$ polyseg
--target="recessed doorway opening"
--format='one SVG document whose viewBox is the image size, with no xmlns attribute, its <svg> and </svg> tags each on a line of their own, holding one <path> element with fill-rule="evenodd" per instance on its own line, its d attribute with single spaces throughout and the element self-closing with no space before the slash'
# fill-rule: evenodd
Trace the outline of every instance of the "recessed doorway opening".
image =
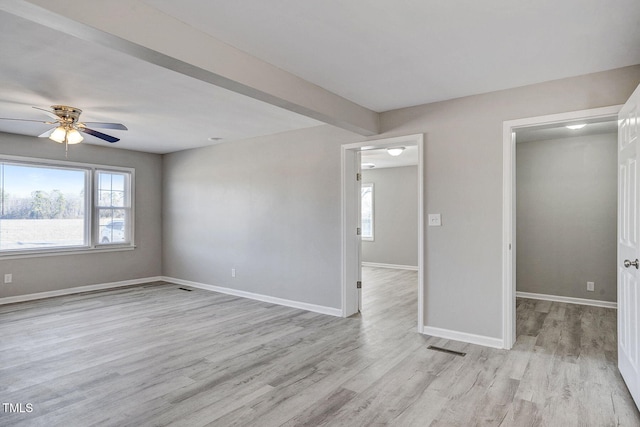
<svg viewBox="0 0 640 427">
<path fill-rule="evenodd" d="M 552 199 L 560 200 L 562 192 L 555 188 L 549 200 L 534 202 L 546 185 L 549 189 L 562 185 L 559 181 L 562 176 L 585 174 L 584 162 L 592 161 L 587 157 L 602 155 L 594 151 L 609 152 L 611 147 L 606 147 L 614 132 L 617 136 L 617 116 L 620 106 L 608 107 L 504 122 L 504 132 L 503 197 L 504 201 L 503 224 L 503 347 L 508 349 L 512 347 L 516 339 L 516 305 L 518 261 L 524 261 L 542 263 L 537 259 L 530 259 L 532 254 L 546 244 L 540 238 L 546 230 L 544 226 L 545 220 L 549 227 L 562 227 L 548 239 L 558 239 L 557 233 L 579 232 L 580 227 L 587 226 L 586 222 L 594 220 L 584 217 L 579 220 L 585 224 L 572 223 L 570 215 L 575 206 L 568 199 L 555 204 Z M 569 155 L 568 146 L 561 139 L 567 138 L 568 143 L 578 144 L 573 138 L 585 136 L 581 143 L 583 157 L 575 160 L 581 163 L 580 167 L 573 172 L 569 171 L 571 164 L 563 170 L 548 164 L 546 170 L 529 171 L 517 170 L 518 163 L 516 157 L 517 143 L 540 145 L 521 146 L 520 157 L 528 160 L 520 166 L 530 167 L 534 158 L 547 156 L 547 160 L 551 159 L 549 149 L 560 147 L 561 151 L 556 151 L 554 155 Z M 591 302 L 586 296 L 589 279 L 584 279 L 584 292 L 571 285 L 572 289 L 558 291 L 561 295 L 548 296 L 550 300 L 585 304 Z M 547 218 L 523 221 L 529 227 L 525 230 L 517 219 L 518 208 L 517 185 L 521 183 L 522 191 L 528 191 L 529 200 L 520 199 L 520 213 L 528 206 Z M 592 189 L 584 187 L 586 183 L 575 181 L 571 197 L 589 196 Z M 538 292 L 521 292 L 520 296 L 541 299 L 547 294 L 553 293 L 547 282 Z M 527 247 L 520 256 L 517 236 L 527 239 Z M 528 180 L 545 175 L 556 182 L 530 182 Z M 549 252 L 544 255 L 553 266 L 549 267 L 557 270 L 558 266 Z M 575 271 L 575 275 L 567 280 L 582 280 L 582 271 Z M 562 214 L 570 217 L 563 227 L 558 218 Z M 614 227 L 611 238 L 615 253 L 616 240 Z M 567 236 L 566 244 L 574 244 L 577 239 Z M 544 265 L 527 266 L 527 271 L 540 267 L 544 270 Z M 613 168 L 617 168 L 615 151 L 612 155 Z M 593 135 L 607 135 L 604 141 Z M 600 306 L 613 306 L 605 301 Z M 562 274 L 568 274 L 569 268 L 563 270 Z M 616 186 L 612 191 L 615 199 Z M 616 210 L 613 214 L 615 223 Z M 571 191 L 570 187 L 563 191 Z M 528 253 L 530 258 L 524 259 Z M 555 220 L 552 215 L 558 215 Z M 518 178 L 526 183 L 519 182 Z M 587 143 L 592 144 L 587 148 Z M 523 189 L 529 184 L 529 188 Z M 611 285 L 615 288 L 615 282 Z"/>
<path fill-rule="evenodd" d="M 375 262 L 376 257 L 364 265 L 367 269 L 379 269 L 413 270 L 413 274 L 417 274 L 417 305 L 418 331 L 422 333 L 424 321 L 423 309 L 424 299 L 423 266 L 424 243 L 423 158 L 423 135 L 406 136 L 346 145 L 342 147 L 342 294 L 342 309 L 344 318 L 359 312 L 361 302 L 362 268 L 362 245 L 364 240 L 369 252 L 381 251 L 376 254 L 378 261 L 387 259 L 387 262 Z M 412 207 L 408 208 L 414 210 L 412 218 L 406 220 L 417 222 L 412 229 L 408 224 L 383 224 L 375 220 L 387 216 L 385 212 L 375 209 L 383 200 L 376 201 L 376 189 L 380 190 L 389 185 L 400 185 L 389 183 L 394 179 L 399 182 L 404 178 L 395 175 L 411 174 L 413 182 L 404 189 L 411 188 L 414 198 Z M 394 246 L 392 232 L 394 230 L 401 233 L 412 233 L 417 235 L 417 243 L 415 248 L 401 247 L 399 251 L 411 252 L 388 258 L 384 258 L 384 241 Z M 367 170 L 391 168 L 392 157 L 399 157 L 396 161 L 398 169 L 387 174 L 367 174 Z M 365 209 L 371 209 L 363 222 L 361 213 L 363 196 L 370 205 L 365 204 Z M 369 180 L 373 180 L 375 175 L 390 175 L 378 183 L 365 181 L 364 177 L 369 176 Z M 402 169 L 413 164 L 416 170 Z M 404 148 L 389 152 L 389 148 Z M 387 187 L 384 193 L 386 198 L 389 194 Z M 404 166 L 400 163 L 410 161 Z M 375 246 L 378 241 L 383 244 Z"/>
</svg>

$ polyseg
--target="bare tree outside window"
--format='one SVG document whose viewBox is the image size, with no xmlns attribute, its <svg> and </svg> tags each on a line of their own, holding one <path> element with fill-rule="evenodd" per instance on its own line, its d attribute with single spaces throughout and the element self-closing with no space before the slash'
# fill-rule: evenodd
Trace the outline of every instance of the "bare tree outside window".
<svg viewBox="0 0 640 427">
<path fill-rule="evenodd" d="M 0 189 L 2 194 L 0 214 L 0 251 L 57 247 L 70 247 L 87 245 L 88 240 L 84 204 L 82 193 L 85 185 L 87 170 L 67 168 L 50 168 L 31 165 L 0 163 Z"/>
</svg>

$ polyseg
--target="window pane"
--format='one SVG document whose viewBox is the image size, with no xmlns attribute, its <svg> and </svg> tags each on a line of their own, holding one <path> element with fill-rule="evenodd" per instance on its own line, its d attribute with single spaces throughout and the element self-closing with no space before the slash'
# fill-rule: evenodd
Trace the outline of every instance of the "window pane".
<svg viewBox="0 0 640 427">
<path fill-rule="evenodd" d="M 373 239 L 373 184 L 363 184 L 361 188 L 361 214 L 362 218 L 361 233 L 363 239 Z"/>
<path fill-rule="evenodd" d="M 0 209 L 0 250 L 24 250 L 86 245 L 85 206 L 85 170 L 54 168 L 6 163 L 1 163 L 0 168 L 0 184 L 2 197 Z"/>
<path fill-rule="evenodd" d="M 131 178 L 130 173 L 126 172 L 102 171 L 97 171 L 96 175 L 98 184 L 97 203 L 97 217 L 99 218 L 98 231 L 98 244 L 121 244 L 131 242 L 130 211 L 131 204 L 130 193 Z"/>
<path fill-rule="evenodd" d="M 124 243 L 128 241 L 126 222 L 126 211 L 123 209 L 99 209 L 99 215 L 100 233 L 99 238 L 99 242 L 103 244 L 116 243 Z"/>
<path fill-rule="evenodd" d="M 122 173 L 106 172 L 98 172 L 98 205 L 101 207 L 124 207 L 128 205 L 127 195 L 125 190 L 126 180 L 126 175 Z"/>
</svg>

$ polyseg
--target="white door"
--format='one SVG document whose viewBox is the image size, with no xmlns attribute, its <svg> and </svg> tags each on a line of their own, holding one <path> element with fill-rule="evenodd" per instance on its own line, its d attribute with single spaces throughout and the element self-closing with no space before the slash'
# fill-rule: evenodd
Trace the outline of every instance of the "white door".
<svg viewBox="0 0 640 427">
<path fill-rule="evenodd" d="M 357 276 L 358 298 L 358 311 L 362 312 L 362 288 L 361 290 L 362 282 L 362 240 L 361 236 L 362 226 L 362 202 L 361 157 L 361 152 L 357 152 L 356 159 L 357 167 L 356 165 L 358 179 L 357 180 L 357 203 L 358 233 L 358 239 L 356 259 L 358 269 Z"/>
<path fill-rule="evenodd" d="M 618 146 L 618 198 L 619 202 L 618 213 L 618 361 L 619 369 L 637 406 L 640 407 L 640 317 L 639 261 L 640 257 L 639 230 L 640 175 L 638 171 L 638 149 L 640 129 L 640 85 L 619 113 Z"/>
</svg>

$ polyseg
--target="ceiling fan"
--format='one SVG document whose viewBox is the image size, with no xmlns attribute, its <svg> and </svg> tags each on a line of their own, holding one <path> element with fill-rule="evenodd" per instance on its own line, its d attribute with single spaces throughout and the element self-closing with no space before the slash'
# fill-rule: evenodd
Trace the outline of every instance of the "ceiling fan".
<svg viewBox="0 0 640 427">
<path fill-rule="evenodd" d="M 4 118 L 0 118 L 0 120 L 7 120 L 33 122 L 49 124 L 55 126 L 38 137 L 47 137 L 59 143 L 70 144 L 77 144 L 83 141 L 82 133 L 88 134 L 111 143 L 119 141 L 121 139 L 92 129 L 93 127 L 117 130 L 129 130 L 123 124 L 115 123 L 93 122 L 78 122 L 82 110 L 74 107 L 59 105 L 53 105 L 50 110 L 37 107 L 32 107 L 38 110 L 42 111 L 55 121 L 45 121 L 22 119 Z"/>
</svg>

